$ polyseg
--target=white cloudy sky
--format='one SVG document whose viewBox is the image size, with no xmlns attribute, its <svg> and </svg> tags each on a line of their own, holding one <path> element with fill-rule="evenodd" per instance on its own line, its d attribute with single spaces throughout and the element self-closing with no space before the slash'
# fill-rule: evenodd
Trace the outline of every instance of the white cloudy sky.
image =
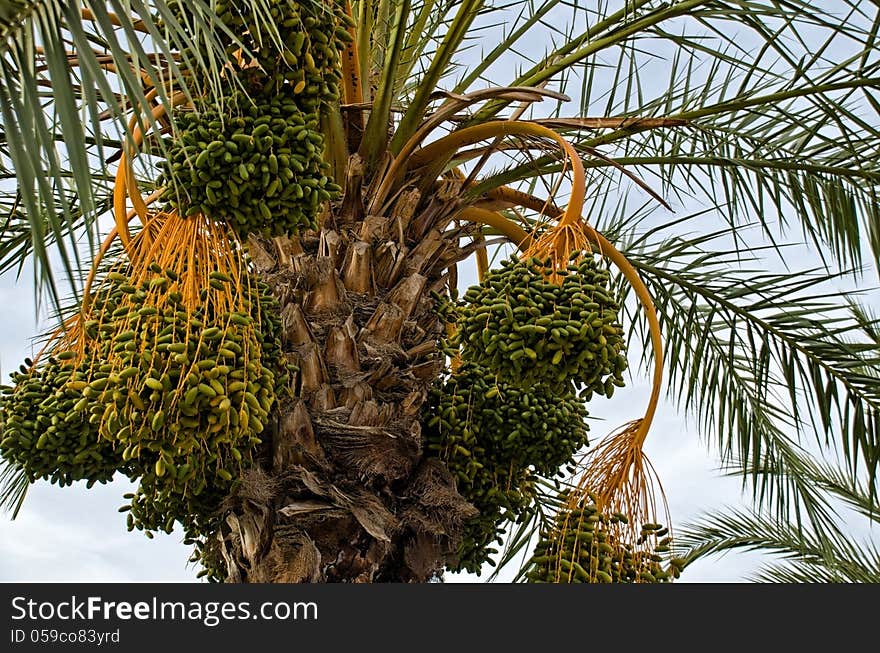
<svg viewBox="0 0 880 653">
<path fill-rule="evenodd" d="M 14 522 L 0 515 L 0 581 L 194 581 L 196 569 L 187 565 L 188 549 L 182 545 L 180 534 L 159 535 L 153 540 L 125 531 L 125 516 L 117 511 L 130 484 L 123 480 L 86 490 L 82 484 L 62 489 L 42 483 L 31 488 L 21 515 Z M 663 403 L 645 449 L 661 477 L 674 522 L 681 525 L 721 506 L 748 506 L 737 479 L 721 476 L 713 450 L 671 405 Z M 44 328 L 35 318 L 33 286 L 27 272 L 20 281 L 11 274 L 0 276 L 0 304 L 6 312 L 0 324 L 0 365 L 4 379 L 31 352 L 31 338 Z M 636 380 L 624 391 L 617 391 L 613 400 L 599 399 L 590 406 L 590 412 L 605 421 L 593 424 L 592 431 L 596 437 L 637 416 L 632 407 L 645 405 L 649 390 L 645 381 Z M 740 553 L 706 559 L 691 566 L 682 577 L 682 582 L 743 581 L 761 563 L 757 555 Z M 537 31 L 521 49 L 539 55 L 549 40 Z M 446 575 L 449 582 L 475 582 L 484 580 L 468 574 Z M 675 204 L 676 215 L 689 214 L 698 204 Z M 863 522 L 853 522 L 852 531 L 862 537 L 869 535 Z M 810 267 L 809 257 L 800 257 L 798 267 Z M 880 310 L 880 296 L 873 294 L 872 306 Z M 463 277 L 462 284 L 473 282 L 472 273 Z M 857 283 L 875 284 L 875 276 Z M 510 79 L 509 71 L 497 79 Z"/>
</svg>

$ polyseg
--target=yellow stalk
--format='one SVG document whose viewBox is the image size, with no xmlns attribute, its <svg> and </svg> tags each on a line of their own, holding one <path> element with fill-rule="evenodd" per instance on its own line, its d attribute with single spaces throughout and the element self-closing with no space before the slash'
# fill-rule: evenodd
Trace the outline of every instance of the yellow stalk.
<svg viewBox="0 0 880 653">
<path fill-rule="evenodd" d="M 403 145 L 382 176 L 370 204 L 369 213 L 378 215 L 386 198 L 390 195 L 396 182 L 409 163 L 410 157 L 430 133 L 452 117 L 458 112 L 478 102 L 488 99 L 496 99 L 509 93 L 521 94 L 532 93 L 535 101 L 545 96 L 563 99 L 563 96 L 534 88 L 487 88 L 462 96 L 450 94 L 449 99 L 427 117 Z"/>
<path fill-rule="evenodd" d="M 347 46 L 342 58 L 343 84 L 343 99 L 345 104 L 363 104 L 363 91 L 360 76 L 360 56 L 357 44 L 357 33 L 355 27 L 351 27 L 347 30 L 353 38 Z M 346 1 L 345 12 L 351 19 L 352 11 L 350 2 Z"/>
<path fill-rule="evenodd" d="M 562 210 L 557 207 L 549 198 L 543 199 L 515 189 L 507 186 L 503 186 L 498 188 L 493 189 L 486 194 L 486 197 L 497 202 L 510 205 L 523 207 L 534 211 L 542 215 L 553 217 L 555 218 L 562 214 Z"/>
<path fill-rule="evenodd" d="M 119 229 L 117 224 L 110 231 L 102 243 L 94 260 L 88 276 L 84 285 L 82 302 L 81 307 L 81 313 L 86 315 L 90 299 L 90 293 L 92 285 L 100 263 L 114 241 L 119 235 Z M 143 201 L 147 207 L 154 202 L 161 195 L 161 190 L 154 192 Z M 152 232 L 149 228 L 151 222 L 148 220 L 144 227 L 145 234 L 142 237 L 146 239 L 152 237 Z M 128 212 L 126 219 L 126 225 L 137 213 L 133 210 Z"/>
<path fill-rule="evenodd" d="M 659 401 L 663 378 L 663 346 L 659 321 L 652 297 L 635 269 L 621 252 L 616 249 L 604 236 L 591 227 L 587 227 L 588 236 L 598 247 L 601 254 L 613 262 L 631 285 L 644 309 L 648 321 L 654 357 L 654 369 L 652 391 L 647 410 L 636 431 L 636 441 L 640 447 L 644 442 L 656 412 Z"/>
<path fill-rule="evenodd" d="M 488 225 L 496 229 L 505 236 L 515 245 L 521 249 L 526 249 L 531 246 L 533 239 L 526 231 L 499 213 L 476 207 L 468 207 L 461 210 L 457 215 L 458 218 L 472 222 Z"/>
<path fill-rule="evenodd" d="M 361 73 L 360 54 L 358 44 L 357 27 L 349 27 L 348 31 L 352 38 L 342 55 L 343 104 L 350 106 L 362 105 L 364 101 Z M 363 112 L 358 110 L 348 111 L 345 127 L 348 151 L 355 151 L 358 147 L 364 128 Z M 345 12 L 351 19 L 352 15 L 351 3 L 346 0 Z"/>
<path fill-rule="evenodd" d="M 488 254 L 485 245 L 485 238 L 481 235 L 475 239 L 479 246 L 476 251 L 476 258 L 478 277 L 480 282 L 484 281 L 489 269 L 489 265 Z"/>
<path fill-rule="evenodd" d="M 131 241 L 128 212 L 126 208 L 126 194 L 131 201 L 136 213 L 143 225 L 147 218 L 147 205 L 138 188 L 131 164 L 136 148 L 142 144 L 145 134 L 138 124 L 137 115 L 133 115 L 129 123 L 129 131 L 131 135 L 131 147 L 123 147 L 123 153 L 118 166 L 113 195 L 113 209 L 115 224 L 124 247 L 129 248 Z M 154 107 L 151 111 L 153 123 L 164 115 L 168 109 L 163 103 Z M 170 100 L 173 107 L 187 100 L 186 95 L 182 93 L 175 93 Z M 158 89 L 153 89 L 145 95 L 146 102 L 152 102 L 158 95 Z"/>
<path fill-rule="evenodd" d="M 126 24 L 131 26 L 135 30 L 147 34 L 151 33 L 141 20 L 133 21 L 127 20 Z M 83 20 L 94 22 L 96 21 L 94 14 L 90 9 L 83 8 L 81 11 L 81 16 Z M 121 27 L 123 23 L 117 15 L 113 13 L 107 12 L 107 15 L 111 24 L 117 27 Z"/>
<path fill-rule="evenodd" d="M 582 162 L 575 148 L 558 133 L 544 126 L 529 122 L 497 120 L 465 128 L 454 132 L 429 144 L 412 154 L 408 163 L 413 167 L 450 157 L 461 148 L 489 138 L 518 135 L 524 135 L 550 139 L 556 142 L 564 152 L 571 167 L 573 177 L 570 199 L 559 222 L 561 227 L 581 221 L 585 197 L 585 176 Z"/>
<path fill-rule="evenodd" d="M 486 238 L 480 233 L 474 237 L 474 241 L 477 246 L 476 253 L 476 262 L 478 279 L 481 283 L 489 272 L 489 263 L 488 254 L 486 250 Z M 463 180 L 464 176 L 460 169 L 456 168 L 451 171 L 454 177 Z M 500 214 L 499 218 L 504 219 Z"/>
</svg>

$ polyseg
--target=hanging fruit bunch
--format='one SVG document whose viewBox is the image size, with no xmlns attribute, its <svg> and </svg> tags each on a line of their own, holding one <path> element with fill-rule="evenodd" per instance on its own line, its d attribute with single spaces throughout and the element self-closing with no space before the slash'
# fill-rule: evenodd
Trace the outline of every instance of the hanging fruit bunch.
<svg viewBox="0 0 880 653">
<path fill-rule="evenodd" d="M 287 84 L 295 93 L 299 107 L 304 113 L 317 113 L 322 104 L 338 100 L 341 75 L 340 54 L 352 37 L 347 29 L 355 24 L 345 11 L 345 2 L 338 0 L 326 0 L 322 2 L 297 2 L 293 0 L 271 0 L 265 3 L 266 14 L 252 12 L 250 7 L 234 0 L 214 0 L 210 8 L 230 31 L 212 34 L 224 44 L 229 54 L 238 55 L 239 67 L 235 72 L 238 76 L 256 67 L 260 72 L 244 80 L 263 90 L 267 96 Z M 169 8 L 183 24 L 196 25 L 199 21 L 197 14 L 204 10 L 189 2 L 175 0 L 168 3 Z"/>
<path fill-rule="evenodd" d="M 624 386 L 623 376 L 627 363 L 618 306 L 609 287 L 610 275 L 591 254 L 561 270 L 552 268 L 550 259 L 542 261 L 535 257 L 525 260 L 511 259 L 504 262 L 499 270 L 490 271 L 481 284 L 468 290 L 464 296 L 465 302 L 460 309 L 459 325 L 463 359 L 479 363 L 511 383 L 526 387 L 539 383 L 559 393 L 578 386 L 588 401 L 595 394 L 611 397 L 615 386 Z"/>
<path fill-rule="evenodd" d="M 611 396 L 615 386 L 622 386 L 627 363 L 618 306 L 611 292 L 609 272 L 600 265 L 581 227 L 570 227 L 573 216 L 581 226 L 581 220 L 572 210 L 567 219 L 548 229 L 538 247 L 523 233 L 524 256 L 505 261 L 500 268 L 484 275 L 479 285 L 469 289 L 455 308 L 453 346 L 461 366 L 450 371 L 449 381 L 435 389 L 434 412 L 425 415 L 429 442 L 459 479 L 459 490 L 481 513 L 469 523 L 459 552 L 459 567 L 476 572 L 494 551 L 486 546 L 493 541 L 503 542 L 502 523 L 527 519 L 534 498 L 532 491 L 536 476 L 552 477 L 573 464 L 576 452 L 588 444 L 585 402 L 595 394 Z M 570 250 L 562 256 L 557 242 L 560 238 Z M 482 452 L 471 460 L 462 454 L 473 449 Z"/>
<path fill-rule="evenodd" d="M 525 575 L 527 581 L 533 583 L 657 583 L 668 582 L 681 572 L 672 564 L 664 565 L 671 541 L 666 528 L 659 524 L 649 523 L 642 524 L 639 537 L 640 543 L 652 538 L 660 541 L 650 553 L 633 547 L 621 535 L 621 530 L 628 529 L 629 518 L 623 513 L 606 514 L 592 502 L 572 509 L 566 507 L 568 497 L 562 496 L 561 507 L 551 527 L 542 531 Z"/>
<path fill-rule="evenodd" d="M 106 482 L 118 471 L 141 483 L 130 504 L 129 528 L 171 531 L 176 520 L 184 524 L 189 536 L 203 535 L 214 510 L 251 459 L 277 394 L 286 384 L 287 370 L 276 366 L 281 359 L 276 306 L 267 289 L 248 273 L 238 250 L 225 248 L 230 259 L 216 257 L 230 241 L 221 226 L 159 214 L 133 241 L 130 252 L 111 265 L 82 309 L 50 343 L 47 361 L 39 360 L 14 378 L 17 387 L 5 390 L 0 412 L 4 427 L 3 454 L 21 464 L 33 478 L 42 477 L 64 484 L 77 480 Z M 31 404 L 30 414 L 22 410 L 41 380 L 47 398 Z M 34 430 L 44 428 L 44 434 L 30 447 Z"/>
<path fill-rule="evenodd" d="M 278 393 L 284 390 L 287 382 L 278 336 L 277 305 L 265 287 L 249 272 L 240 246 L 228 225 L 199 216 L 159 215 L 155 237 L 146 252 L 138 251 L 139 239 L 134 240 L 129 254 L 103 280 L 113 294 L 121 292 L 120 305 L 109 317 L 100 309 L 94 315 L 109 351 L 99 351 L 99 362 L 109 358 L 111 373 L 98 398 L 107 403 L 107 437 L 116 441 L 124 460 L 135 460 L 139 485 L 127 504 L 129 529 L 171 531 L 177 521 L 183 525 L 187 538 L 205 538 L 216 528 L 218 503 L 230 492 L 242 469 L 250 465 Z"/>
<path fill-rule="evenodd" d="M 443 448 L 466 458 L 484 459 L 484 454 L 490 457 L 501 457 L 519 467 L 531 466 L 538 474 L 551 475 L 588 441 L 585 406 L 572 394 L 554 394 L 545 386 L 537 385 L 527 390 L 486 376 L 485 369 L 471 362 L 466 362 L 434 392 L 436 399 L 436 414 L 428 420 L 427 425 L 443 435 Z M 465 478 L 473 480 L 475 466 L 469 466 Z M 474 447 L 479 453 L 473 454 L 468 447 Z"/>
<path fill-rule="evenodd" d="M 41 478 L 64 487 L 76 481 L 87 481 L 90 486 L 97 482 L 107 483 L 117 471 L 128 472 L 128 467 L 113 442 L 101 437 L 98 426 L 103 413 L 101 405 L 90 401 L 89 366 L 73 364 L 74 352 L 59 351 L 37 366 L 29 358 L 11 377 L 13 385 L 0 388 L 0 428 L 4 436 L 0 444 L 0 455 L 23 469 L 31 483 Z"/>
<path fill-rule="evenodd" d="M 194 109 L 177 111 L 177 131 L 165 146 L 167 157 L 162 164 L 163 173 L 160 182 L 166 185 L 162 197 L 170 208 L 181 210 L 187 215 L 201 214 L 210 218 L 227 220 L 240 237 L 256 232 L 270 236 L 316 227 L 319 208 L 340 190 L 326 175 L 327 164 L 323 160 L 323 141 L 317 114 L 304 112 L 297 104 L 297 96 L 288 84 L 269 95 L 246 96 L 241 90 L 228 98 L 222 114 L 211 101 L 197 100 Z"/>
<path fill-rule="evenodd" d="M 441 458 L 456 478 L 458 490 L 480 511 L 480 515 L 469 523 L 457 552 L 458 568 L 476 572 L 494 551 L 488 546 L 500 536 L 497 526 L 508 515 L 516 519 L 533 500 L 532 485 L 535 474 L 553 476 L 589 440 L 584 405 L 572 393 L 557 395 L 546 386 L 538 385 L 525 389 L 498 379 L 477 363 L 467 361 L 431 390 L 424 418 L 427 450 Z"/>
<path fill-rule="evenodd" d="M 222 492 L 246 463 L 264 428 L 270 407 L 286 382 L 286 372 L 272 363 L 280 359 L 273 299 L 245 268 L 242 260 L 220 261 L 202 247 L 216 247 L 222 236 L 207 223 L 170 217 L 159 228 L 157 239 L 166 243 L 173 234 L 195 254 L 191 265 L 184 266 L 169 256 L 170 248 L 151 256 L 146 272 L 135 273 L 125 260 L 107 275 L 102 285 L 120 306 L 108 315 L 105 307 L 95 308 L 93 321 L 102 339 L 95 358 L 108 368 L 108 376 L 98 379 L 97 399 L 106 405 L 105 436 L 118 442 L 124 460 L 136 460 L 142 486 L 162 490 L 171 504 L 178 498 L 200 497 L 209 486 Z M 133 509 L 130 525 L 143 529 L 169 529 L 174 520 L 189 511 L 185 506 L 161 511 L 161 492 L 155 491 L 150 511 Z M 191 233 L 200 226 L 205 236 Z"/>
<path fill-rule="evenodd" d="M 505 261 L 499 270 L 490 271 L 478 286 L 470 288 L 454 309 L 455 334 L 451 343 L 461 364 L 434 388 L 423 419 L 428 448 L 439 456 L 458 479 L 458 489 L 481 513 L 467 525 L 458 553 L 458 568 L 476 572 L 496 551 L 488 546 L 494 541 L 503 542 L 501 523 L 524 519 L 533 500 L 532 488 L 536 475 L 552 477 L 574 461 L 575 454 L 588 443 L 585 402 L 595 394 L 611 396 L 615 386 L 622 386 L 626 360 L 618 307 L 610 291 L 610 276 L 592 255 L 576 252 L 565 269 L 554 268 L 552 260 L 533 257 Z"/>
<path fill-rule="evenodd" d="M 340 54 L 351 37 L 346 28 L 352 24 L 339 1 L 308 3 L 275 0 L 266 6 L 276 30 L 270 32 L 262 25 L 270 24 L 233 1 L 214 3 L 213 8 L 231 32 L 218 34 L 231 53 L 238 52 L 240 65 L 230 71 L 232 92 L 221 100 L 197 99 L 193 105 L 179 107 L 174 111 L 175 131 L 162 145 L 152 144 L 150 152 L 162 155 L 160 184 L 164 185 L 162 200 L 186 216 L 198 214 L 229 222 L 241 238 L 255 232 L 271 236 L 316 228 L 320 207 L 341 189 L 327 177 L 328 165 L 323 159 L 324 139 L 320 126 L 322 106 L 339 98 Z M 194 13 L 200 11 L 189 3 L 173 2 L 169 7 L 185 23 L 194 23 Z"/>
<path fill-rule="evenodd" d="M 454 309 L 455 334 L 451 343 L 461 364 L 433 389 L 424 417 L 427 447 L 436 452 L 458 479 L 458 489 L 481 513 L 467 525 L 454 568 L 477 572 L 495 551 L 489 544 L 503 541 L 502 522 L 525 520 L 534 498 L 532 491 L 536 476 L 551 477 L 573 463 L 575 454 L 588 443 L 585 402 L 595 394 L 611 397 L 615 386 L 622 386 L 626 360 L 618 307 L 610 289 L 610 276 L 591 253 L 575 252 L 566 268 L 555 268 L 551 259 L 530 258 L 505 260 L 500 269 L 489 272 L 478 286 L 471 287 Z"/>
<path fill-rule="evenodd" d="M 552 139 L 564 150 L 573 175 L 570 201 L 563 211 L 546 202 L 511 189 L 495 197 L 496 203 L 526 206 L 555 221 L 528 234 L 497 212 L 477 207 L 464 210 L 460 216 L 491 226 L 519 245 L 522 256 L 503 263 L 499 270 L 489 271 L 485 261 L 480 285 L 468 290 L 454 312 L 453 362 L 449 381 L 435 389 L 434 411 L 426 416 L 426 427 L 439 454 L 458 475 L 461 493 L 482 512 L 471 524 L 481 544 L 500 537 L 502 522 L 528 518 L 536 476 L 558 474 L 562 466 L 574 471 L 574 455 L 587 441 L 572 436 L 572 426 L 559 430 L 545 429 L 548 446 L 558 452 L 557 467 L 549 473 L 536 471 L 517 476 L 509 461 L 489 446 L 475 465 L 462 453 L 482 449 L 493 436 L 475 428 L 482 399 L 457 400 L 457 378 L 483 377 L 501 388 L 512 385 L 530 396 L 544 394 L 543 410 L 553 415 L 553 402 L 560 406 L 575 400 L 589 401 L 596 395 L 611 397 L 616 387 L 622 387 L 627 361 L 618 305 L 610 285 L 610 274 L 599 262 L 603 257 L 615 264 L 635 290 L 648 319 L 655 356 L 654 388 L 646 415 L 613 434 L 579 464 L 581 476 L 561 513 L 564 523 L 544 532 L 531 577 L 545 579 L 574 571 L 581 580 L 623 581 L 649 578 L 665 545 L 656 541 L 654 475 L 642 450 L 657 404 L 662 383 L 662 348 L 654 305 L 637 272 L 614 246 L 585 222 L 581 215 L 585 190 L 582 162 L 574 149 L 557 134 L 540 126 L 504 123 L 496 131 L 505 135 L 517 133 Z M 476 142 L 495 129 L 485 125 L 461 130 L 424 147 L 413 159 L 422 165 L 460 146 Z M 495 430 L 503 434 L 520 431 L 522 408 L 512 404 Z M 570 546 L 580 535 L 566 530 L 572 522 L 592 524 L 581 529 L 594 532 L 595 550 Z M 518 503 L 508 501 L 505 512 L 485 501 L 492 490 L 517 498 Z M 556 567 L 545 565 L 552 538 L 556 542 Z M 501 470 L 506 463 L 510 471 L 500 479 L 485 470 Z M 452 429 L 451 417 L 464 423 Z M 587 411 L 582 406 L 576 412 L 585 417 Z"/>
</svg>

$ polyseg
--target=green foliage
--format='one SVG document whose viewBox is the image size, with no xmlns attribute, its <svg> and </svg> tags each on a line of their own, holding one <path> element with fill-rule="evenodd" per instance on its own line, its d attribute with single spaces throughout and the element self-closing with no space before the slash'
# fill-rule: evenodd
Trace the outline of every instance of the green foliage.
<svg viewBox="0 0 880 653">
<path fill-rule="evenodd" d="M 874 544 L 860 540 L 847 533 L 862 517 L 866 526 L 872 527 L 880 522 L 876 494 L 848 470 L 804 456 L 797 474 L 802 482 L 810 484 L 837 501 L 838 510 L 825 516 L 822 524 L 782 520 L 763 511 L 750 511 L 739 509 L 725 509 L 702 515 L 698 519 L 678 530 L 675 545 L 676 554 L 688 564 L 733 551 L 759 551 L 766 554 L 766 562 L 752 577 L 758 582 L 795 583 L 880 583 L 880 552 Z M 740 474 L 732 466 L 731 473 Z"/>
<path fill-rule="evenodd" d="M 664 230 L 682 230 L 689 221 L 703 219 L 700 214 L 636 237 L 620 234 L 621 249 L 640 273 L 655 299 L 666 345 L 666 370 L 671 398 L 696 417 L 701 432 L 712 441 L 722 461 L 735 461 L 759 506 L 772 506 L 778 519 L 787 520 L 798 514 L 822 530 L 830 511 L 822 491 L 808 479 L 806 445 L 826 448 L 832 437 L 850 470 L 864 474 L 874 486 L 880 461 L 876 444 L 880 435 L 880 390 L 875 373 L 880 365 L 880 347 L 865 336 L 876 328 L 876 320 L 852 307 L 859 294 L 835 288 L 846 282 L 845 274 L 805 269 L 769 273 L 762 269 L 758 248 L 749 253 L 727 244 L 726 231 L 689 236 L 665 235 Z M 638 323 L 644 318 L 638 310 L 632 310 L 630 317 Z"/>
</svg>

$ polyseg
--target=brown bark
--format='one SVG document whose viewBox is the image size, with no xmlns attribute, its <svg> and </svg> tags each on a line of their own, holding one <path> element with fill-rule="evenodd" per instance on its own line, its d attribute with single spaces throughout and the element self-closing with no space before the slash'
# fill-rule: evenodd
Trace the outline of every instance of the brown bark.
<svg viewBox="0 0 880 653">
<path fill-rule="evenodd" d="M 403 190 L 384 216 L 364 216 L 362 191 L 363 166 L 355 158 L 350 165 L 344 197 L 320 233 L 304 234 L 297 241 L 252 239 L 249 245 L 255 264 L 280 300 L 285 354 L 299 367 L 293 396 L 277 402 L 276 418 L 264 434 L 268 449 L 259 466 L 246 472 L 235 495 L 227 499 L 219 547 L 227 563 L 229 582 L 423 582 L 440 573 L 457 543 L 463 522 L 477 513 L 456 491 L 454 479 L 439 460 L 425 456 L 419 417 L 429 387 L 444 365 L 437 344 L 444 331 L 428 291 L 443 284 L 443 262 L 457 242 L 444 234 L 446 215 L 432 195 L 425 215 L 419 190 Z"/>
</svg>

